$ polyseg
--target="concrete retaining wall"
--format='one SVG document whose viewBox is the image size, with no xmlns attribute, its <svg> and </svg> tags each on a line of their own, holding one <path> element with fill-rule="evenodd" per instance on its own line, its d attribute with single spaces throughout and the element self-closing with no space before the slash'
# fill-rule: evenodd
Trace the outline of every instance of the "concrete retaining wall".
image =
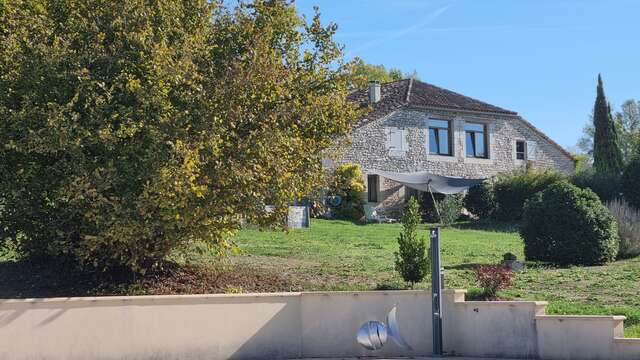
<svg viewBox="0 0 640 360">
<path fill-rule="evenodd" d="M 533 358 L 537 357 L 536 315 L 543 314 L 546 302 L 526 301 L 514 301 L 494 302 L 476 301 L 464 302 L 464 291 L 448 292 L 445 323 L 446 339 L 445 350 L 450 353 L 465 355 L 516 358 Z"/>
<path fill-rule="evenodd" d="M 0 300 L 0 359 L 218 359 L 267 359 L 308 357 L 415 356 L 431 354 L 431 294 L 423 291 L 380 291 L 376 292 L 349 292 L 122 297 Z M 623 317 L 607 316 L 544 316 L 544 302 L 464 302 L 464 290 L 447 290 L 444 299 L 444 349 L 451 355 L 557 359 L 640 359 L 640 339 L 623 339 Z M 356 329 L 367 320 L 385 321 L 386 314 L 397 303 L 401 334 L 414 349 L 407 353 L 390 340 L 381 351 L 367 351 L 355 342 Z"/>
<path fill-rule="evenodd" d="M 84 298 L 65 298 L 34 300 L 0 300 L 0 360 L 29 359 L 132 359 L 187 359 L 276 358 L 299 357 L 301 341 L 300 294 L 288 294 L 160 296 Z"/>
<path fill-rule="evenodd" d="M 536 320 L 538 335 L 538 346 L 541 358 L 555 360 L 582 359 L 580 360 L 603 359 L 640 360 L 640 339 L 625 339 L 623 327 L 624 316 L 567 316 L 537 315 Z"/>
</svg>

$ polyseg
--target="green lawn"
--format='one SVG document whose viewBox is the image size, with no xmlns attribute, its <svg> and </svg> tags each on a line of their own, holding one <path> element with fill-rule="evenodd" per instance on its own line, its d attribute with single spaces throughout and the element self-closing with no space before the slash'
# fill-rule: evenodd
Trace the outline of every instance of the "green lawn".
<svg viewBox="0 0 640 360">
<path fill-rule="evenodd" d="M 405 286 L 393 269 L 396 238 L 401 226 L 397 224 L 379 224 L 359 225 L 341 221 L 313 220 L 311 229 L 296 230 L 285 233 L 272 231 L 244 230 L 234 238 L 244 254 L 233 259 L 235 263 L 277 271 L 300 280 L 305 290 L 361 290 L 381 288 L 401 288 Z M 627 316 L 625 335 L 640 338 L 640 258 L 614 262 L 606 266 L 555 268 L 532 263 L 527 265 L 525 270 L 516 274 L 514 286 L 498 295 L 505 298 L 550 301 L 547 313 L 566 314 L 621 314 Z M 523 259 L 523 244 L 517 232 L 508 226 L 494 227 L 462 223 L 458 227 L 442 229 L 442 261 L 446 270 L 445 281 L 446 288 L 474 288 L 473 265 L 478 264 L 494 264 L 500 262 L 504 253 L 511 252 Z M 424 282 L 417 287 L 427 287 Z"/>
</svg>

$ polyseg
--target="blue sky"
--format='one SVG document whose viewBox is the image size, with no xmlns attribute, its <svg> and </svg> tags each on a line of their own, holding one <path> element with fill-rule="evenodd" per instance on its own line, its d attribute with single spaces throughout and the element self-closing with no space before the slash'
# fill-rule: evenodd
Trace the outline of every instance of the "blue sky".
<svg viewBox="0 0 640 360">
<path fill-rule="evenodd" d="M 400 68 L 405 72 L 416 70 L 422 80 L 518 112 L 562 145 L 570 149 L 574 146 L 591 111 L 595 97 L 596 77 L 600 71 L 603 75 L 606 94 L 614 109 L 627 99 L 640 99 L 640 0 L 471 0 L 295 0 L 300 13 L 311 15 L 315 4 L 321 8 L 323 22 L 333 21 L 340 26 L 335 40 L 345 45 L 346 58 L 357 56 L 370 63 Z"/>
</svg>

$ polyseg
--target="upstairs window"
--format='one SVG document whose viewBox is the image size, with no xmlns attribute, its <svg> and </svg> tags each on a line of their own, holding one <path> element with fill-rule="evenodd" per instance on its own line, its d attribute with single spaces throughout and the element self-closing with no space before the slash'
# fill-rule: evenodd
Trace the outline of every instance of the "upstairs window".
<svg viewBox="0 0 640 360">
<path fill-rule="evenodd" d="M 486 125 L 479 123 L 466 123 L 465 126 L 466 148 L 466 156 L 474 158 L 488 158 L 488 153 L 486 143 L 487 138 Z"/>
<path fill-rule="evenodd" d="M 378 200 L 379 182 L 379 176 L 377 175 L 369 175 L 368 174 L 367 179 L 368 203 L 369 202 L 377 202 Z"/>
<path fill-rule="evenodd" d="M 519 140 L 517 140 L 516 143 L 516 159 L 521 160 L 526 160 L 526 145 L 525 141 Z"/>
<path fill-rule="evenodd" d="M 429 135 L 429 154 L 452 156 L 451 142 L 451 122 L 447 120 L 430 119 L 428 127 Z"/>
</svg>

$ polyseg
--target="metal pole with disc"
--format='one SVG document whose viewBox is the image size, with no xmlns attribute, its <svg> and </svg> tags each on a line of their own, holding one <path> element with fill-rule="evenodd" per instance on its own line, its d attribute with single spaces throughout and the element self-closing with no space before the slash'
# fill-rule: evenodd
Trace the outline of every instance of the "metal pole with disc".
<svg viewBox="0 0 640 360">
<path fill-rule="evenodd" d="M 430 231 L 430 239 L 432 267 L 432 312 L 433 356 L 443 356 L 443 351 L 442 317 L 442 281 L 440 263 L 440 228 L 432 228 Z"/>
</svg>

